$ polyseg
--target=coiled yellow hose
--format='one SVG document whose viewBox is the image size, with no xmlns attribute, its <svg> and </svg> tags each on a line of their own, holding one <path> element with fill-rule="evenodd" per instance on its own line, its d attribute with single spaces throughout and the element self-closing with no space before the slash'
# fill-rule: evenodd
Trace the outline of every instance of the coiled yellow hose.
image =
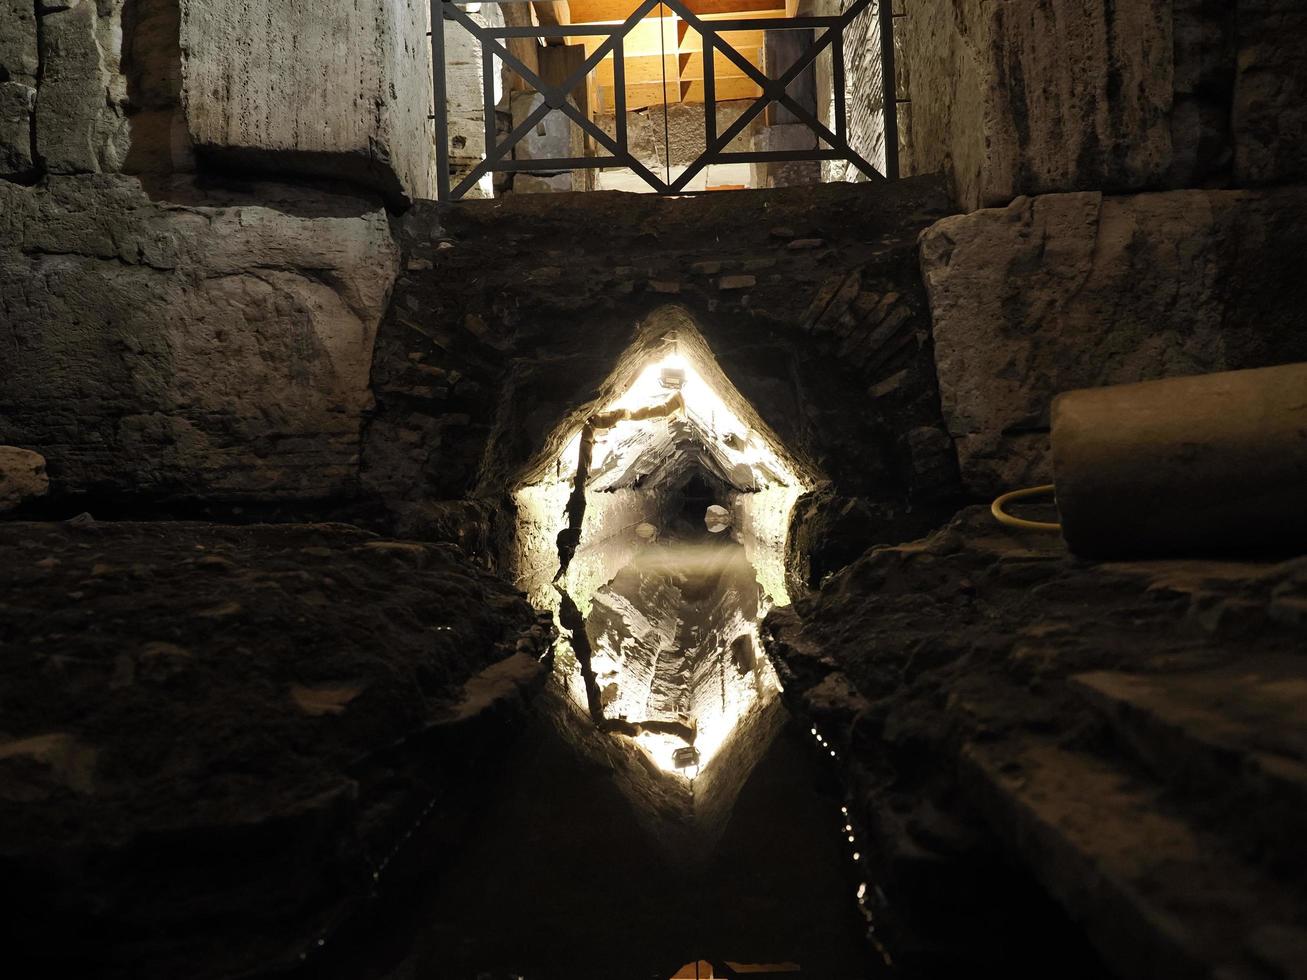
<svg viewBox="0 0 1307 980">
<path fill-rule="evenodd" d="M 1011 491 L 1000 496 L 991 504 L 991 512 L 999 522 L 1007 526 L 1019 529 L 1047 532 L 1061 532 L 1061 523 L 1032 521 L 1012 516 L 1005 512 L 1004 507 L 1011 502 L 1032 497 L 1052 494 L 1056 491 L 1054 485 L 1043 485 L 1035 487 Z"/>
</svg>

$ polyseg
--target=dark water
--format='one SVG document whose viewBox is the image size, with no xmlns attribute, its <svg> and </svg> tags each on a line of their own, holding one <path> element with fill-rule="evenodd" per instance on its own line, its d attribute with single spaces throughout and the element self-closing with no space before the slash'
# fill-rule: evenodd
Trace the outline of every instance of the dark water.
<svg viewBox="0 0 1307 980">
<path fill-rule="evenodd" d="M 636 807 L 610 768 L 579 749 L 559 726 L 555 691 L 538 702 L 535 715 L 498 774 L 486 783 L 468 831 L 425 882 L 414 883 L 400 905 L 382 903 L 369 934 L 333 956 L 333 977 L 444 980 L 521 977 L 527 980 L 668 980 L 685 964 L 700 960 L 715 964 L 714 976 L 781 976 L 849 980 L 876 974 L 854 897 L 858 882 L 840 830 L 839 799 L 791 721 L 785 723 L 745 782 L 720 839 L 705 856 L 656 834 L 657 821 L 637 819 Z M 789 964 L 788 972 L 737 974 L 728 964 Z M 693 825 L 683 826 L 693 845 Z"/>
</svg>

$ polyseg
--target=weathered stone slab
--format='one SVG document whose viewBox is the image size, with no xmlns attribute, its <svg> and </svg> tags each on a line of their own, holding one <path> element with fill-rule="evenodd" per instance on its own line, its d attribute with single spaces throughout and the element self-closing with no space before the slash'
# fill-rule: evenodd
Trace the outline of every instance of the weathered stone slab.
<svg viewBox="0 0 1307 980">
<path fill-rule="evenodd" d="M 35 5 L 27 0 L 0 0 L 0 178 L 23 175 L 32 169 L 32 116 L 35 105 L 35 86 L 39 65 L 35 13 Z"/>
<path fill-rule="evenodd" d="M 156 204 L 131 177 L 55 178 L 40 189 L 0 183 L 0 343 L 7 352 L 0 365 L 0 440 L 30 447 L 46 455 L 56 491 L 170 492 L 210 496 L 321 497 L 346 490 L 355 478 L 361 412 L 369 403 L 368 381 L 373 339 L 399 265 L 385 213 L 378 201 L 261 183 L 223 197 L 179 179 L 168 191 L 169 204 Z"/>
<path fill-rule="evenodd" d="M 12 509 L 26 500 L 46 494 L 49 485 L 45 461 L 40 454 L 26 449 L 0 445 L 0 513 Z"/>
<path fill-rule="evenodd" d="M 30 85 L 34 83 L 39 70 L 35 9 L 37 5 L 27 0 L 0 0 L 0 38 L 0 77 L 8 76 L 8 80 L 23 82 Z"/>
<path fill-rule="evenodd" d="M 36 90 L 28 85 L 17 82 L 0 82 L 0 178 L 18 176 L 31 172 L 33 168 L 32 141 L 32 116 L 35 109 Z"/>
<path fill-rule="evenodd" d="M 447 836 L 463 825 L 451 810 L 431 803 L 467 797 L 520 727 L 527 694 L 515 685 L 458 724 L 431 725 L 436 714 L 448 714 L 488 667 L 520 677 L 548 651 L 553 634 L 512 587 L 475 566 L 450 545 L 387 541 L 346 525 L 215 525 L 92 521 L 51 524 L 0 522 L 0 629 L 6 644 L 0 681 L 6 719 L 0 735 L 0 877 L 0 919 L 11 926 L 6 957 L 22 976 L 79 974 L 161 980 L 286 972 L 350 908 L 361 888 L 385 883 L 388 859 L 422 812 L 428 829 L 449 820 Z M 415 869 L 410 852 L 389 871 Z M 94 942 L 61 943 L 70 931 Z"/>
<path fill-rule="evenodd" d="M 1005 204 L 1018 194 L 1087 188 L 1126 190 L 1156 185 L 1171 165 L 1172 149 L 1168 116 L 1173 94 L 1173 39 L 1170 3 L 1050 4 L 1029 0 L 995 4 L 954 3 L 950 0 L 928 0 L 915 6 L 906 26 L 905 54 L 910 73 L 912 120 L 908 172 L 952 171 L 958 201 L 967 209 Z"/>
<path fill-rule="evenodd" d="M 126 78 L 121 74 L 122 0 L 100 3 L 93 0 L 75 0 L 45 9 L 41 16 L 41 44 L 42 70 L 36 101 L 37 147 L 46 168 L 54 174 L 120 172 L 129 150 L 130 133 L 126 116 L 127 94 Z"/>
<path fill-rule="evenodd" d="M 1307 283 L 1301 273 L 1301 255 L 1307 252 L 1307 190 L 1290 188 L 1276 191 L 1182 191 L 1117 198 L 1089 192 L 1018 199 L 1007 207 L 942 220 L 922 235 L 921 260 L 932 308 L 936 356 L 945 421 L 958 446 L 964 483 L 975 493 L 989 493 L 1050 481 L 1048 433 L 1050 400 L 1063 390 L 1307 360 Z"/>
<path fill-rule="evenodd" d="M 288 3 L 277 0 L 181 0 L 181 38 L 184 104 L 195 147 L 222 161 L 281 174 L 296 173 L 349 179 L 375 187 L 393 198 L 434 196 L 434 162 L 428 10 L 426 0 L 366 0 L 362 2 Z"/>
<path fill-rule="evenodd" d="M 1307 621 L 1290 611 L 1307 598 L 1307 562 L 1086 562 L 1071 556 L 1057 536 L 1004 528 L 984 505 L 968 508 L 923 541 L 871 549 L 792 609 L 773 611 L 761 630 L 792 714 L 836 749 L 865 870 L 885 893 L 877 931 L 891 951 L 906 937 L 924 976 L 952 975 L 963 947 L 976 975 L 1037 976 L 1088 938 L 1113 977 L 1301 977 L 1304 915 L 1302 814 L 1307 755 L 1301 706 L 1306 684 L 1301 654 Z M 1043 930 L 1032 928 L 1039 904 L 1018 905 L 1024 887 L 1010 876 L 1013 865 L 1024 866 L 1044 897 L 1061 903 L 1078 936 L 1045 917 Z M 857 695 L 829 697 L 835 676 L 850 683 Z M 1003 861 L 982 858 L 998 844 Z M 997 952 L 1001 968 L 983 966 Z"/>
<path fill-rule="evenodd" d="M 1225 3 L 1179 0 L 1156 3 L 1068 4 L 1023 0 L 994 4 L 925 0 L 901 23 L 903 66 L 911 109 L 905 115 L 905 173 L 949 171 L 958 202 L 968 209 L 1005 205 L 1018 195 L 1083 190 L 1124 191 L 1279 183 L 1307 174 L 1307 12 L 1297 0 L 1241 0 Z"/>
<path fill-rule="evenodd" d="M 1239 0 L 1238 53 L 1232 124 L 1236 134 L 1235 173 L 1243 183 L 1264 183 L 1307 178 L 1307 7 L 1297 0 Z"/>
</svg>

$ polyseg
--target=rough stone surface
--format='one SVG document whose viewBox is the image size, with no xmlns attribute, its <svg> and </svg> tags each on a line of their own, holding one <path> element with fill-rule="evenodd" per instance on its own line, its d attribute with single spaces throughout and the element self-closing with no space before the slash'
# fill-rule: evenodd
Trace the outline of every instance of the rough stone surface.
<svg viewBox="0 0 1307 980">
<path fill-rule="evenodd" d="M 392 198 L 434 197 L 434 129 L 430 120 L 431 82 L 427 3 L 422 0 L 367 0 L 357 3 L 288 3 L 266 0 L 180 0 L 183 97 L 191 137 L 199 151 L 231 166 L 349 179 L 378 188 Z"/>
<path fill-rule="evenodd" d="M 198 524 L 0 524 L 0 643 L 6 651 L 0 697 L 0 872 L 7 883 L 0 906 L 10 930 L 8 956 L 19 972 L 150 978 L 270 975 L 296 960 L 349 903 L 376 887 L 373 878 L 429 802 L 487 763 L 503 734 L 490 721 L 516 698 L 527 674 L 513 666 L 520 683 L 489 689 L 508 664 L 547 652 L 553 636 L 512 588 L 469 566 L 452 546 L 386 540 L 344 525 L 223 527 Z M 447 818 L 444 803 L 427 818 L 437 825 Z"/>
<path fill-rule="evenodd" d="M 1017 195 L 1079 190 L 1123 191 L 1278 182 L 1304 177 L 1304 85 L 1303 54 L 1307 32 L 1307 14 L 1296 0 L 1240 0 L 1234 3 L 1181 0 L 1079 5 L 1026 0 L 997 4 L 970 4 L 925 0 L 901 23 L 908 96 L 905 173 L 949 171 L 957 199 L 966 210 L 1005 205 Z"/>
<path fill-rule="evenodd" d="M 451 187 L 455 187 L 486 155 L 485 126 L 485 102 L 482 75 L 481 44 L 463 24 L 448 18 L 444 24 L 446 96 L 446 121 L 449 143 Z M 516 14 L 516 5 L 482 4 L 479 10 L 470 8 L 461 11 L 475 23 L 483 27 L 503 27 L 505 13 Z M 491 180 L 484 178 L 467 193 L 470 198 L 486 197 Z M 434 193 L 421 196 L 435 197 Z"/>
<path fill-rule="evenodd" d="M 66 4 L 44 8 L 41 17 L 41 46 L 42 70 L 36 101 L 37 146 L 43 163 L 49 172 L 62 174 L 120 172 L 128 154 L 130 131 L 126 117 L 127 93 L 126 77 L 121 73 L 122 0 L 73 0 Z"/>
<path fill-rule="evenodd" d="M 821 592 L 768 619 L 764 629 L 791 709 L 837 753 L 865 878 L 884 890 L 870 899 L 878 931 L 901 964 L 923 975 L 1039 975 L 1053 955 L 1077 976 L 1301 976 L 1301 961 L 1284 952 L 1302 948 L 1307 854 L 1295 818 L 1307 793 L 1307 743 L 1298 704 L 1307 676 L 1301 653 L 1307 617 L 1307 559 L 1278 563 L 1181 561 L 1093 564 L 1071 558 L 1057 536 L 1008 531 L 977 506 L 921 542 L 874 549 L 833 577 Z M 1057 899 L 1098 952 L 1078 951 L 1067 921 L 1031 919 L 1019 903 L 1032 885 Z"/>
<path fill-rule="evenodd" d="M 673 166 L 690 164 L 705 151 L 705 112 L 702 103 L 674 103 L 668 107 L 665 135 L 662 107 L 634 110 L 627 113 L 627 141 L 631 154 L 655 173 L 660 173 L 667 164 L 668 153 L 666 147 L 670 144 L 670 158 Z M 747 101 L 732 100 L 717 103 L 717 132 L 722 133 L 733 124 L 751 103 Z M 750 122 L 726 148 L 728 152 L 748 151 L 752 149 L 754 136 L 765 127 L 761 115 Z M 614 113 L 600 113 L 595 123 L 609 135 L 616 138 L 616 123 Z"/>
<path fill-rule="evenodd" d="M 35 88 L 40 65 L 36 28 L 35 5 L 24 0 L 0 0 L 0 179 L 22 176 L 34 169 L 32 119 L 35 108 Z"/>
<path fill-rule="evenodd" d="M 1050 400 L 1061 391 L 1177 375 L 1264 366 L 1307 359 L 1307 279 L 1302 274 L 1301 256 L 1307 251 L 1307 191 L 1292 188 L 1273 191 L 1184 191 L 1121 197 L 1082 193 L 1018 199 L 1008 207 L 943 220 L 922 237 L 922 263 L 934 320 L 934 338 L 944 417 L 957 446 L 965 484 L 973 491 L 986 494 L 1050 481 L 1048 432 Z"/>
<path fill-rule="evenodd" d="M 11 177 L 22 176 L 34 170 L 34 160 L 32 149 L 32 116 L 35 109 L 35 87 L 18 82 L 6 81 L 0 83 L 0 177 Z"/>
<path fill-rule="evenodd" d="M 1307 8 L 1295 0 L 1240 0 L 1238 19 L 1238 50 L 1232 124 L 1238 136 L 1234 169 L 1239 180 L 1249 183 L 1278 182 L 1288 179 L 1307 180 Z"/>
<path fill-rule="evenodd" d="M 521 483 L 529 462 L 543 457 L 548 439 L 586 409 L 635 338 L 641 321 L 670 300 L 689 312 L 729 380 L 789 449 L 845 496 L 928 504 L 956 491 L 956 477 L 922 479 L 913 465 L 908 433 L 940 422 L 916 243 L 918 232 L 939 215 L 942 187 L 933 179 L 888 185 L 829 185 L 677 199 L 607 192 L 574 196 L 565 208 L 531 195 L 454 206 L 418 205 L 398 223 L 406 268 L 379 338 L 372 381 L 379 408 L 369 427 L 363 468 L 366 488 L 392 503 L 470 498 L 492 502 Z M 827 249 L 792 251 L 768 230 L 779 226 L 826 241 Z M 900 387 L 873 403 L 864 394 L 872 385 L 906 369 Z M 753 279 L 749 289 L 718 289 L 721 277 Z M 658 290 L 672 281 L 680 287 L 674 297 Z"/>
<path fill-rule="evenodd" d="M 997 4 L 959 4 L 941 0 L 915 5 L 907 29 L 906 52 L 911 68 L 912 129 L 909 172 L 951 171 L 959 202 L 967 209 L 1005 204 L 1018 194 L 1083 188 L 1126 189 L 1156 184 L 1171 165 L 1171 138 L 1167 114 L 1172 100 L 1172 29 L 1170 4 L 1050 5 L 1034 0 Z"/>
<path fill-rule="evenodd" d="M 0 73 L 7 79 L 31 84 L 35 82 L 40 66 L 37 37 L 36 18 L 36 5 L 25 0 L 1 0 L 0 5 L 0 23 L 4 29 L 0 33 Z"/>
<path fill-rule="evenodd" d="M 43 495 L 48 491 L 49 481 L 45 471 L 45 460 L 40 454 L 21 448 L 0 445 L 0 513 L 10 510 L 29 499 Z"/>
<path fill-rule="evenodd" d="M 232 191 L 181 179 L 160 188 L 165 200 L 155 201 L 130 177 L 53 178 L 37 188 L 0 183 L 0 337 L 7 353 L 0 365 L 0 441 L 29 446 L 47 456 L 55 492 L 233 497 L 321 497 L 348 491 L 355 479 L 362 411 L 370 404 L 368 382 L 373 340 L 396 273 L 398 259 L 379 201 L 262 183 Z"/>
</svg>

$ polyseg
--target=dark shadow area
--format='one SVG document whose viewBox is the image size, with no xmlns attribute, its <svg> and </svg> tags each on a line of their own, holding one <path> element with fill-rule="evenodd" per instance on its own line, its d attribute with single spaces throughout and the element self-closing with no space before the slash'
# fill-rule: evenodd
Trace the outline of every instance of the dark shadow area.
<svg viewBox="0 0 1307 980">
<path fill-rule="evenodd" d="M 393 898 L 374 911 L 370 940 L 324 955 L 325 977 L 359 980 L 415 976 L 455 980 L 522 975 L 532 980 L 668 978 L 687 961 L 799 963 L 807 977 L 862 978 L 871 968 L 854 897 L 853 866 L 841 846 L 837 788 L 816 774 L 792 722 L 780 731 L 749 778 L 717 847 L 701 861 L 691 857 L 692 821 L 685 798 L 669 793 L 651 810 L 646 796 L 639 813 L 621 779 L 669 781 L 662 773 L 619 772 L 615 766 L 640 764 L 601 755 L 593 740 L 609 742 L 555 691 L 544 694 L 495 785 L 484 787 L 482 816 L 456 850 L 449 850 L 424 884 L 411 889 L 398 909 Z"/>
</svg>

